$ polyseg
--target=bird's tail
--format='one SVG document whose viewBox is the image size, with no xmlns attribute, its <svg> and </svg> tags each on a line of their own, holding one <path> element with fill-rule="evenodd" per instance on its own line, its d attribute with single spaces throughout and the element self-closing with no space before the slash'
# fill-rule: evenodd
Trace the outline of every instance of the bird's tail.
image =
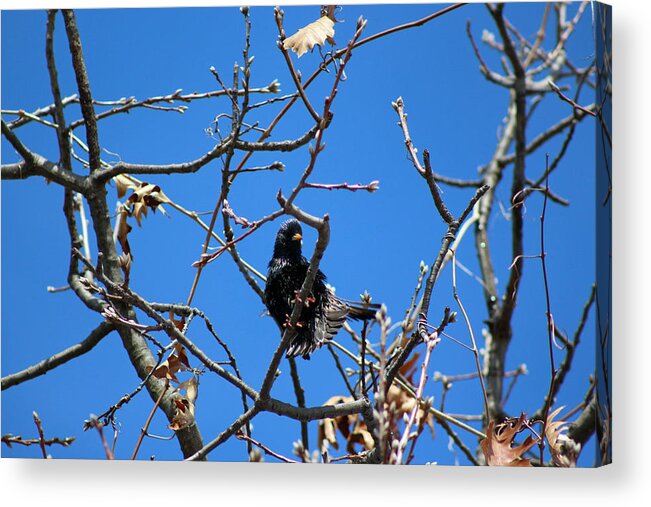
<svg viewBox="0 0 651 507">
<path fill-rule="evenodd" d="M 348 309 L 348 317 L 355 320 L 369 320 L 374 319 L 377 312 L 381 307 L 381 304 L 366 303 L 359 301 L 353 301 L 339 298 L 341 302 L 345 304 Z"/>
</svg>

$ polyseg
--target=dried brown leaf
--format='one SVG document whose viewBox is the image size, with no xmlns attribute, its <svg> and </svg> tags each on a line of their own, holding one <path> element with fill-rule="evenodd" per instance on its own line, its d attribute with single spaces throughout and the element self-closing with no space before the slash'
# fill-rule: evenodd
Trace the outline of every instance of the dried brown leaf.
<svg viewBox="0 0 651 507">
<path fill-rule="evenodd" d="M 127 219 L 127 209 L 121 208 L 118 215 L 116 226 L 116 235 L 122 249 L 123 253 L 127 254 L 132 255 L 130 246 L 128 240 L 128 234 L 132 231 L 132 227 L 128 224 Z"/>
<path fill-rule="evenodd" d="M 185 318 L 177 319 L 175 317 L 175 313 L 172 311 L 169 312 L 169 317 L 172 322 L 173 322 L 175 326 L 179 331 L 183 331 L 183 328 L 185 324 Z"/>
<path fill-rule="evenodd" d="M 152 375 L 160 379 L 168 379 L 173 381 L 178 384 L 180 382 L 176 376 L 176 373 L 190 368 L 189 362 L 185 350 L 182 345 L 176 343 L 174 352 L 153 371 Z M 151 371 L 151 366 L 148 371 Z"/>
<path fill-rule="evenodd" d="M 284 49 L 290 49 L 295 52 L 299 58 L 308 51 L 309 51 L 316 45 L 322 46 L 326 40 L 334 38 L 334 21 L 327 16 L 322 16 L 321 18 L 300 29 L 293 35 L 284 40 L 283 45 Z"/>
<path fill-rule="evenodd" d="M 367 450 L 372 450 L 375 445 L 372 433 L 368 429 L 360 414 L 352 414 L 331 419 L 325 419 L 318 422 L 318 429 L 317 442 L 320 450 L 324 450 L 325 441 L 334 448 L 339 449 L 338 435 L 346 440 L 347 453 L 354 454 L 360 451 L 354 447 L 358 445 Z M 402 421 L 404 414 L 410 413 L 417 401 L 410 394 L 394 385 L 389 390 L 387 397 L 388 404 L 394 408 L 390 412 L 392 418 L 390 422 L 392 432 L 396 431 L 398 424 Z M 426 423 L 434 435 L 434 423 L 432 415 L 424 404 L 417 413 L 418 432 L 422 431 Z M 331 405 L 355 401 L 353 397 L 346 396 L 333 396 L 323 405 Z"/>
<path fill-rule="evenodd" d="M 479 443 L 486 459 L 486 463 L 490 466 L 525 467 L 532 467 L 530 459 L 521 457 L 528 450 L 538 442 L 529 435 L 522 444 L 512 448 L 513 441 L 518 432 L 523 428 L 525 418 L 523 413 L 516 423 L 512 426 L 508 424 L 501 425 L 496 430 L 494 421 L 491 421 L 487 429 L 487 436 Z"/>
<path fill-rule="evenodd" d="M 399 371 L 400 375 L 404 377 L 410 383 L 413 385 L 414 383 L 413 377 L 418 368 L 416 364 L 421 353 L 414 353 L 408 361 L 403 364 Z"/>
<path fill-rule="evenodd" d="M 190 364 L 184 346 L 179 343 L 178 342 L 175 346 L 175 350 L 180 362 L 187 368 L 189 369 L 190 368 Z"/>
<path fill-rule="evenodd" d="M 374 440 L 366 425 L 363 420 L 358 420 L 358 422 L 355 426 L 353 431 L 350 434 L 347 440 L 347 452 L 350 454 L 356 454 L 355 444 L 359 444 L 366 450 L 370 450 L 374 448 Z"/>
<path fill-rule="evenodd" d="M 177 411 L 172 421 L 168 427 L 172 430 L 177 431 L 191 424 L 194 420 L 194 409 L 190 410 L 189 402 L 183 398 L 179 400 L 175 400 Z"/>
<path fill-rule="evenodd" d="M 187 399 L 183 398 L 179 398 L 174 400 L 177 410 L 183 413 L 187 412 L 189 407 L 189 403 Z"/>
<path fill-rule="evenodd" d="M 324 419 L 319 421 L 318 426 L 317 442 L 320 449 L 323 449 L 325 440 L 336 449 L 339 449 L 339 444 L 336 436 L 337 430 L 347 441 L 351 433 L 351 427 L 357 420 L 357 414 L 346 416 L 342 416 L 332 419 Z M 329 405 L 334 405 L 354 401 L 354 398 L 347 396 L 333 396 L 324 403 L 324 406 Z"/>
<path fill-rule="evenodd" d="M 336 436 L 336 428 L 334 419 L 325 419 L 320 421 L 319 422 L 318 429 L 317 440 L 319 444 L 319 449 L 323 450 L 323 443 L 326 441 L 334 448 L 338 450 L 339 446 Z"/>
<path fill-rule="evenodd" d="M 161 363 L 159 366 L 154 369 L 152 366 L 148 366 L 147 369 L 148 373 L 153 370 L 152 375 L 159 379 L 169 379 L 175 382 L 179 382 L 174 373 L 173 369 L 170 364 L 170 358 Z M 174 362 L 174 360 L 171 361 Z"/>
<path fill-rule="evenodd" d="M 198 382 L 194 376 L 180 384 L 176 389 L 177 393 L 179 391 L 185 390 L 185 396 L 178 395 L 174 400 L 174 402 L 176 409 L 176 413 L 171 423 L 168 427 L 173 430 L 178 430 L 190 424 L 194 421 L 195 408 L 195 404 L 198 394 Z"/>
<path fill-rule="evenodd" d="M 392 385 L 387 394 L 387 401 L 390 406 L 393 405 L 395 408 L 391 414 L 392 418 L 390 422 L 392 431 L 396 431 L 400 421 L 402 421 L 405 414 L 410 414 L 416 402 L 415 398 L 410 394 L 396 385 Z M 434 436 L 434 422 L 432 413 L 428 410 L 424 410 L 422 404 L 417 413 L 417 419 L 420 427 L 420 421 L 427 425 Z"/>
</svg>

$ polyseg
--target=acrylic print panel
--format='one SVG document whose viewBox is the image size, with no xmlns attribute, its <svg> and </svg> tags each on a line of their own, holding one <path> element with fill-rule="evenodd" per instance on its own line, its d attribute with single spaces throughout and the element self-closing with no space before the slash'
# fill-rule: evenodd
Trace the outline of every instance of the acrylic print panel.
<svg viewBox="0 0 651 507">
<path fill-rule="evenodd" d="M 2 457 L 295 462 L 592 467 L 611 462 L 610 309 L 611 102 L 610 7 L 596 3 L 378 5 L 259 7 L 5 11 L 2 16 Z"/>
</svg>

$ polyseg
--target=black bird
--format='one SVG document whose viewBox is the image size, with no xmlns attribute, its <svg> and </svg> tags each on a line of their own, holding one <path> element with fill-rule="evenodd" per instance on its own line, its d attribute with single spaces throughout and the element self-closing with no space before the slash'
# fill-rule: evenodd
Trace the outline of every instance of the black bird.
<svg viewBox="0 0 651 507">
<path fill-rule="evenodd" d="M 313 284 L 310 297 L 306 300 L 296 327 L 296 333 L 288 347 L 286 357 L 301 356 L 305 359 L 309 359 L 310 354 L 334 336 L 343 325 L 347 318 L 358 320 L 373 319 L 380 305 L 361 302 L 344 301 L 336 296 L 326 285 L 326 276 L 319 269 Z M 270 260 L 265 291 L 265 303 L 270 314 L 282 330 L 288 325 L 294 303 L 305 279 L 309 265 L 308 261 L 302 254 L 302 226 L 295 218 L 282 223 L 276 237 L 272 259 Z"/>
</svg>

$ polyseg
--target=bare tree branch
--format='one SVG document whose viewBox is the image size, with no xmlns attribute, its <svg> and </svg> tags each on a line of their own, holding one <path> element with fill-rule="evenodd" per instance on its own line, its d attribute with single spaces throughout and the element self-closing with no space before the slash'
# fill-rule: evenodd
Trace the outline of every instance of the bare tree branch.
<svg viewBox="0 0 651 507">
<path fill-rule="evenodd" d="M 299 408 L 305 408 L 305 392 L 301 384 L 300 377 L 295 358 L 287 358 L 290 365 L 290 373 L 296 397 L 296 401 Z M 309 449 L 309 435 L 307 421 L 301 421 L 301 439 L 303 446 L 307 449 Z"/>
<path fill-rule="evenodd" d="M 8 123 L 10 129 L 14 130 L 33 121 L 32 117 L 42 117 L 54 114 L 56 104 L 52 104 L 36 109 L 27 115 L 23 115 L 16 119 Z M 77 94 L 73 94 L 62 99 L 62 104 L 64 108 L 67 105 L 80 102 L 79 101 Z"/>
<path fill-rule="evenodd" d="M 299 95 L 303 101 L 308 111 L 318 126 L 321 122 L 321 119 L 310 102 L 301 83 L 300 78 L 297 74 L 292 62 L 291 58 L 283 43 L 286 37 L 283 25 L 283 19 L 284 13 L 278 6 L 274 10 L 275 19 L 279 32 L 279 39 L 277 42 L 277 46 L 284 56 L 288 69 L 296 87 Z"/>
<path fill-rule="evenodd" d="M 598 421 L 597 416 L 597 399 L 596 395 L 591 398 L 589 403 L 578 418 L 570 425 L 567 432 L 567 436 L 575 442 L 579 444 L 583 445 L 587 442 L 591 435 L 595 433 Z"/>
<path fill-rule="evenodd" d="M 105 337 L 115 329 L 114 325 L 104 322 L 96 328 L 82 341 L 54 355 L 19 372 L 5 376 L 1 380 L 1 390 L 4 390 L 32 379 L 45 374 L 63 364 L 90 351 Z"/>
<path fill-rule="evenodd" d="M 23 145 L 3 120 L 1 120 L 2 129 L 2 133 L 9 142 L 24 159 L 24 161 L 14 164 L 2 165 L 1 172 L 2 180 L 7 180 L 24 179 L 34 176 L 42 176 L 61 185 L 83 194 L 86 193 L 85 179 L 62 168 L 38 154 L 31 151 Z"/>
<path fill-rule="evenodd" d="M 587 115 L 581 109 L 569 116 L 564 118 L 549 128 L 544 132 L 535 137 L 526 147 L 526 154 L 528 155 L 534 152 L 545 143 L 571 126 L 585 117 Z M 501 166 L 505 166 L 514 162 L 516 158 L 516 154 L 509 154 L 500 157 L 498 161 Z M 596 106 L 593 104 L 586 107 L 587 110 L 593 110 Z"/>
<path fill-rule="evenodd" d="M 293 151 L 303 146 L 313 139 L 319 130 L 319 126 L 316 125 L 299 138 L 294 140 L 292 140 L 273 142 L 250 142 L 238 140 L 234 144 L 236 149 L 252 152 L 263 151 L 275 151 L 286 152 Z M 236 170 L 235 172 L 240 172 Z"/>
<path fill-rule="evenodd" d="M 224 154 L 231 143 L 230 138 L 227 138 L 204 155 L 192 161 L 182 163 L 163 165 L 131 164 L 133 163 L 120 162 L 110 167 L 97 172 L 90 176 L 90 180 L 91 184 L 101 184 L 118 175 L 127 173 L 132 174 L 187 174 L 196 172 L 210 162 Z"/>
<path fill-rule="evenodd" d="M 91 172 L 98 171 L 101 167 L 101 155 L 99 141 L 97 124 L 95 116 L 93 100 L 83 55 L 81 42 L 74 12 L 70 10 L 62 10 L 63 17 L 65 22 L 66 31 L 68 36 L 69 46 L 79 94 L 80 104 L 86 127 L 86 136 L 90 157 L 90 164 Z"/>
<path fill-rule="evenodd" d="M 586 323 L 590 309 L 595 301 L 596 289 L 596 284 L 591 287 L 590 295 L 583 308 L 580 319 L 571 341 L 566 342 L 566 354 L 556 374 L 555 381 L 552 391 L 545 397 L 543 407 L 534 413 L 531 419 L 542 419 L 544 415 L 544 406 L 553 401 L 561 387 L 565 378 L 571 367 L 577 347 L 578 347 L 582 333 Z"/>
</svg>

